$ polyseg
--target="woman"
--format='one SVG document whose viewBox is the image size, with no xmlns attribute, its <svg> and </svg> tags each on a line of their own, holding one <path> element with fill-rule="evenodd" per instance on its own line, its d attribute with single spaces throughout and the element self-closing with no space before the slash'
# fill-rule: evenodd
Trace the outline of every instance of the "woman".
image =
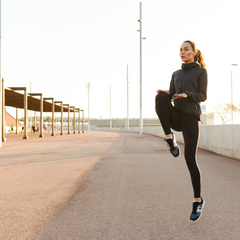
<svg viewBox="0 0 240 240">
<path fill-rule="evenodd" d="M 166 141 L 173 156 L 176 157 L 180 156 L 180 149 L 176 142 L 175 137 L 171 130 L 182 131 L 184 142 L 184 153 L 186 161 L 190 174 L 194 192 L 194 199 L 192 212 L 190 216 L 190 221 L 197 221 L 201 216 L 205 202 L 201 197 L 201 179 L 200 170 L 197 164 L 196 157 L 199 135 L 199 124 L 201 113 L 200 102 L 204 102 L 207 98 L 207 73 L 201 52 L 197 49 L 194 42 L 187 40 L 180 46 L 180 56 L 183 62 L 181 69 L 174 72 L 171 79 L 169 91 L 161 90 L 157 90 L 156 103 L 156 111 L 166 136 L 165 142 Z M 171 103 L 172 99 L 174 102 L 174 107 Z"/>
</svg>

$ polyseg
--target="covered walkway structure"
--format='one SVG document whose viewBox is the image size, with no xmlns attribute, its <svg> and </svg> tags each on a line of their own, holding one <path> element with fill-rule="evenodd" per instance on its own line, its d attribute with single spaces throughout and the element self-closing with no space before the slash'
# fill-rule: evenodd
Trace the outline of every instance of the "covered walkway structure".
<svg viewBox="0 0 240 240">
<path fill-rule="evenodd" d="M 82 112 L 82 125 L 83 127 L 82 132 L 84 132 L 84 110 L 77 108 L 74 106 L 70 106 L 69 104 L 65 104 L 61 101 L 54 101 L 54 98 L 50 97 L 51 98 L 43 98 L 43 93 L 28 93 L 26 87 L 12 87 L 4 88 L 4 79 L 2 79 L 2 142 L 6 141 L 5 110 L 5 106 L 12 107 L 19 109 L 24 109 L 24 134 L 23 139 L 28 139 L 28 133 L 27 129 L 28 125 L 28 110 L 37 111 L 35 112 L 40 112 L 40 120 L 39 133 L 40 131 L 39 137 L 44 137 L 43 130 L 43 112 L 52 112 L 52 136 L 56 135 L 55 134 L 54 129 L 54 112 L 61 112 L 61 135 L 63 135 L 63 113 L 66 112 L 68 113 L 68 134 L 70 134 L 70 112 L 74 113 L 74 133 L 76 133 L 76 117 L 75 115 L 77 111 L 79 114 L 78 119 L 79 129 L 78 133 L 80 133 L 80 112 Z M 16 112 L 16 122 L 18 122 L 17 110 Z"/>
</svg>

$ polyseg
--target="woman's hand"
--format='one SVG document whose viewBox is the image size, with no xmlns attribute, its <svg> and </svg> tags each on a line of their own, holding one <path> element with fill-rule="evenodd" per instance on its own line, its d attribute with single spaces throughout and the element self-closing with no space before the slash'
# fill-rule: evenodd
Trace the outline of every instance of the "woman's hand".
<svg viewBox="0 0 240 240">
<path fill-rule="evenodd" d="M 183 98 L 187 98 L 187 94 L 183 93 L 179 94 L 174 94 L 174 98 L 176 99 Z"/>
<path fill-rule="evenodd" d="M 167 94 L 168 95 L 171 93 L 165 90 L 158 89 L 156 92 L 158 93 L 163 92 Z"/>
</svg>

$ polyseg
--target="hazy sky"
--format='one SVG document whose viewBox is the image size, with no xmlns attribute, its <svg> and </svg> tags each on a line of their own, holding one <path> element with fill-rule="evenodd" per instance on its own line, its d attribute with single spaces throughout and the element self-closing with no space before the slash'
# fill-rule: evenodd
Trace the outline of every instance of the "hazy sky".
<svg viewBox="0 0 240 240">
<path fill-rule="evenodd" d="M 110 113 L 110 101 L 109 90 L 111 85 L 112 93 L 112 117 L 126 117 L 126 71 L 128 63 L 129 71 L 130 117 L 139 117 L 139 32 L 136 32 L 139 28 L 139 1 L 133 0 L 11 0 L 2 0 L 2 76 L 6 80 L 5 86 L 25 86 L 30 88 L 30 81 L 32 85 L 32 92 L 42 92 L 45 97 L 57 97 L 57 99 L 84 109 L 87 116 L 87 92 L 86 83 L 90 81 L 90 116 L 108 118 Z M 195 42 L 204 55 L 209 77 L 209 85 L 207 105 L 207 110 L 211 109 L 213 105 L 231 101 L 231 70 L 233 70 L 234 102 L 238 103 L 240 99 L 238 95 L 240 72 L 240 66 L 231 68 L 231 64 L 240 63 L 240 36 L 239 31 L 240 17 L 238 0 L 181 0 L 170 0 L 166 1 L 156 0 L 142 0 L 142 21 L 143 37 L 148 38 L 143 43 L 143 117 L 156 117 L 154 102 L 157 88 L 167 89 L 173 72 L 181 67 L 181 61 L 179 55 L 179 49 L 182 42 L 189 39 Z"/>
</svg>

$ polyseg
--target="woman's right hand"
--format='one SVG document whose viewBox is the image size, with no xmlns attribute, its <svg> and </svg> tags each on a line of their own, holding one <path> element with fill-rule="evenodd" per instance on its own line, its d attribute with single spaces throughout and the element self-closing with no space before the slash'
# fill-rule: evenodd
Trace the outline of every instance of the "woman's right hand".
<svg viewBox="0 0 240 240">
<path fill-rule="evenodd" d="M 162 92 L 167 94 L 168 96 L 170 93 L 171 92 L 164 90 L 159 89 L 155 92 L 159 93 Z"/>
</svg>

